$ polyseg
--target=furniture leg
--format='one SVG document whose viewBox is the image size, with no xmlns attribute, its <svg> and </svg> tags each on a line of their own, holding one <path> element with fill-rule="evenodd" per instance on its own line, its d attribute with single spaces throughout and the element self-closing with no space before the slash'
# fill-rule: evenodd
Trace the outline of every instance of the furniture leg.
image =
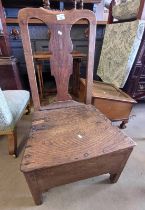
<svg viewBox="0 0 145 210">
<path fill-rule="evenodd" d="M 12 133 L 7 135 L 8 137 L 8 147 L 9 155 L 13 155 L 13 156 L 17 157 L 17 135 L 16 128 L 15 128 Z"/>
<path fill-rule="evenodd" d="M 119 127 L 121 128 L 119 129 L 125 129 L 126 127 L 127 122 L 128 124 L 128 118 L 127 120 L 123 120 Z"/>
<path fill-rule="evenodd" d="M 80 73 L 80 59 L 74 59 L 73 66 L 73 77 L 72 88 L 72 92 L 77 98 L 78 96 L 79 87 Z"/>
<path fill-rule="evenodd" d="M 27 173 L 24 174 L 28 185 L 32 195 L 34 201 L 36 205 L 41 205 L 42 203 L 42 194 L 39 188 L 39 187 L 35 174 L 35 172 L 28 172 L 30 173 L 25 174 Z"/>
<path fill-rule="evenodd" d="M 38 80 L 40 93 L 40 98 L 43 98 L 43 92 L 41 80 L 41 72 L 40 74 L 41 70 L 41 64 L 39 63 L 35 66 L 37 66 L 37 70 Z"/>
<path fill-rule="evenodd" d="M 122 172 L 123 171 L 120 172 L 119 170 L 119 172 L 115 174 L 111 174 L 110 177 L 110 182 L 112 183 L 116 183 L 118 180 Z M 123 169 L 122 168 L 122 170 L 123 170 Z"/>
<path fill-rule="evenodd" d="M 29 115 L 31 112 L 31 107 L 30 103 L 29 103 L 26 108 L 27 112 L 26 110 L 26 115 Z"/>
<path fill-rule="evenodd" d="M 39 66 L 40 74 L 40 79 L 43 92 L 44 90 L 44 86 L 43 77 L 43 73 L 42 75 L 43 67 L 41 62 Z"/>
<path fill-rule="evenodd" d="M 129 150 L 125 153 L 127 154 L 124 154 L 124 158 L 121 165 L 120 164 L 120 168 L 115 172 L 117 173 L 112 172 L 114 173 L 110 173 L 110 182 L 112 183 L 116 183 L 118 180 L 123 170 L 130 155 L 133 149 L 132 147 L 131 149 L 127 149 Z"/>
</svg>

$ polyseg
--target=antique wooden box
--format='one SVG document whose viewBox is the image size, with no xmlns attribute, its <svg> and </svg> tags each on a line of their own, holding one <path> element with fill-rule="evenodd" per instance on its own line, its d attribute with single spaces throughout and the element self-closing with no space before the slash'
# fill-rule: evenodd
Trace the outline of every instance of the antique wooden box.
<svg viewBox="0 0 145 210">
<path fill-rule="evenodd" d="M 92 96 L 93 94 L 92 100 L 92 104 L 97 108 L 104 114 L 112 121 L 124 121 L 125 124 L 129 118 L 130 113 L 134 104 L 137 102 L 129 96 L 118 88 L 111 84 L 106 83 L 102 82 L 94 81 L 93 86 L 93 91 Z M 80 79 L 80 85 L 79 98 L 80 102 L 84 102 L 85 98 L 85 79 Z"/>
</svg>

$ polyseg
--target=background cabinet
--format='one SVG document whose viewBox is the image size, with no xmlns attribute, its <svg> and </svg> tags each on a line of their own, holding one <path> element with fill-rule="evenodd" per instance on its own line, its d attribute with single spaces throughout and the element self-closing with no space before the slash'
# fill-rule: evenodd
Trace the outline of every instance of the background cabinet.
<svg viewBox="0 0 145 210">
<path fill-rule="evenodd" d="M 145 97 L 145 31 L 144 33 L 140 47 L 138 54 L 135 61 L 132 69 L 128 79 L 124 88 L 125 91 L 134 98 L 138 100 L 140 99 L 144 99 Z"/>
<path fill-rule="evenodd" d="M 5 15 L 4 8 L 3 8 L 1 0 L 0 1 L 0 19 L 1 23 L 0 38 L 0 86 L 3 90 L 14 89 L 22 89 L 21 81 L 20 80 L 19 73 L 17 65 L 17 60 L 12 56 L 12 52 L 9 41 L 9 34 L 7 30 Z"/>
</svg>

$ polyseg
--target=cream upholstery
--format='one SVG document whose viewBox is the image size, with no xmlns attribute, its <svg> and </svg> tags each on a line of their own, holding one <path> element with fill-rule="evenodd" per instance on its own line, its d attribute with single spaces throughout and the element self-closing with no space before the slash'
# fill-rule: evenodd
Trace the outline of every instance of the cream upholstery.
<svg viewBox="0 0 145 210">
<path fill-rule="evenodd" d="M 5 131 L 3 130 L 7 129 L 8 126 L 11 127 L 13 123 L 13 117 L 11 112 L 9 108 L 6 100 L 2 90 L 0 88 L 0 131 Z"/>
<path fill-rule="evenodd" d="M 22 115 L 29 101 L 30 95 L 28 91 L 22 90 L 12 90 L 2 91 L 0 88 L 0 134 L 2 134 L 12 130 L 19 119 Z"/>
</svg>

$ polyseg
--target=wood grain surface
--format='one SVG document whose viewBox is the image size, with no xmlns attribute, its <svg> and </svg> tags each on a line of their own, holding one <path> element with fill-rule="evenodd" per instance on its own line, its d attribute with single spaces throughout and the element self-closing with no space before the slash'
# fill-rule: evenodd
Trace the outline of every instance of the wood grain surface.
<svg viewBox="0 0 145 210">
<path fill-rule="evenodd" d="M 87 106 L 83 104 L 82 105 L 73 107 L 58 109 L 58 110 L 38 112 L 34 115 L 31 132 L 26 148 L 21 168 L 22 171 L 26 171 L 59 165 L 68 164 L 68 163 L 80 161 L 86 159 L 90 159 L 94 157 L 98 157 L 102 155 L 125 149 L 131 147 L 135 145 L 133 141 L 128 137 L 121 132 L 118 128 L 112 126 L 110 121 L 101 113 L 92 106 L 90 105 Z"/>
</svg>

